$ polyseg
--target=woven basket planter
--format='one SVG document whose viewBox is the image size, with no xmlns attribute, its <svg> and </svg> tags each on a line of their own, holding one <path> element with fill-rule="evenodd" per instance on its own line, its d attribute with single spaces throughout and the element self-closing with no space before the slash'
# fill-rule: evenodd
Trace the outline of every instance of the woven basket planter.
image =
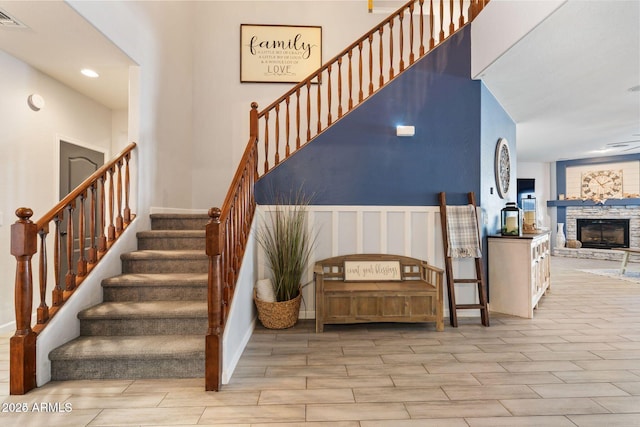
<svg viewBox="0 0 640 427">
<path fill-rule="evenodd" d="M 257 298 L 255 290 L 254 291 L 254 299 L 258 312 L 258 317 L 265 328 L 272 329 L 284 329 L 289 328 L 295 325 L 298 319 L 301 302 L 301 294 L 300 292 L 296 298 L 286 301 L 280 302 L 266 302 Z"/>
</svg>

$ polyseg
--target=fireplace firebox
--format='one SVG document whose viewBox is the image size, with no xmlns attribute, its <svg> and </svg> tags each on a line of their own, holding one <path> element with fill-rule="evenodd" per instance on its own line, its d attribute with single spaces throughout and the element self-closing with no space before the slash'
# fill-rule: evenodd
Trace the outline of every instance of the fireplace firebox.
<svg viewBox="0 0 640 427">
<path fill-rule="evenodd" d="M 577 238 L 582 244 L 582 248 L 606 249 L 625 248 L 629 248 L 629 219 L 577 219 Z"/>
</svg>

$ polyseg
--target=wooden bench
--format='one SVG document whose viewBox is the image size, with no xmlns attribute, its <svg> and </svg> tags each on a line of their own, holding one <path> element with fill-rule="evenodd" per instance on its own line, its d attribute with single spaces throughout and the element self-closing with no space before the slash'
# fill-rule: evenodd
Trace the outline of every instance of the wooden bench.
<svg viewBox="0 0 640 427">
<path fill-rule="evenodd" d="M 316 262 L 314 270 L 316 297 L 316 332 L 322 332 L 325 324 L 346 324 L 376 322 L 435 322 L 437 331 L 444 330 L 443 315 L 443 271 L 421 260 L 403 256 L 380 254 L 358 254 L 335 257 Z"/>
</svg>

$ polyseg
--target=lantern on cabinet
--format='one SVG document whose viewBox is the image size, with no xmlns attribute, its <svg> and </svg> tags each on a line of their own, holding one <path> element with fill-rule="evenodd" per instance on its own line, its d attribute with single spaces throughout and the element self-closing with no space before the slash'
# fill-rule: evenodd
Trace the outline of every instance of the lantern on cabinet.
<svg viewBox="0 0 640 427">
<path fill-rule="evenodd" d="M 529 195 L 527 197 L 522 199 L 523 221 L 523 233 L 535 233 L 536 229 L 536 198 Z"/>
<path fill-rule="evenodd" d="M 522 219 L 521 210 L 517 206 L 515 202 L 508 202 L 505 207 L 501 211 L 501 234 L 504 236 L 521 236 L 521 229 Z"/>
</svg>

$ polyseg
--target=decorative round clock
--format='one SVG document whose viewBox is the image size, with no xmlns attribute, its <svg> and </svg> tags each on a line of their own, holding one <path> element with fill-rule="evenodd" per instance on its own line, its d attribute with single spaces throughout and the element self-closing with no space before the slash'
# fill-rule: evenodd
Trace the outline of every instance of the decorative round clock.
<svg viewBox="0 0 640 427">
<path fill-rule="evenodd" d="M 504 199 L 508 194 L 511 177 L 511 157 L 508 142 L 505 138 L 500 138 L 497 143 L 495 155 L 495 178 L 499 197 Z"/>
<path fill-rule="evenodd" d="M 582 179 L 582 196 L 586 198 L 598 198 L 602 199 L 613 198 L 622 198 L 622 171 L 608 170 L 602 170 L 600 171 L 593 171 L 583 174 Z"/>
</svg>

